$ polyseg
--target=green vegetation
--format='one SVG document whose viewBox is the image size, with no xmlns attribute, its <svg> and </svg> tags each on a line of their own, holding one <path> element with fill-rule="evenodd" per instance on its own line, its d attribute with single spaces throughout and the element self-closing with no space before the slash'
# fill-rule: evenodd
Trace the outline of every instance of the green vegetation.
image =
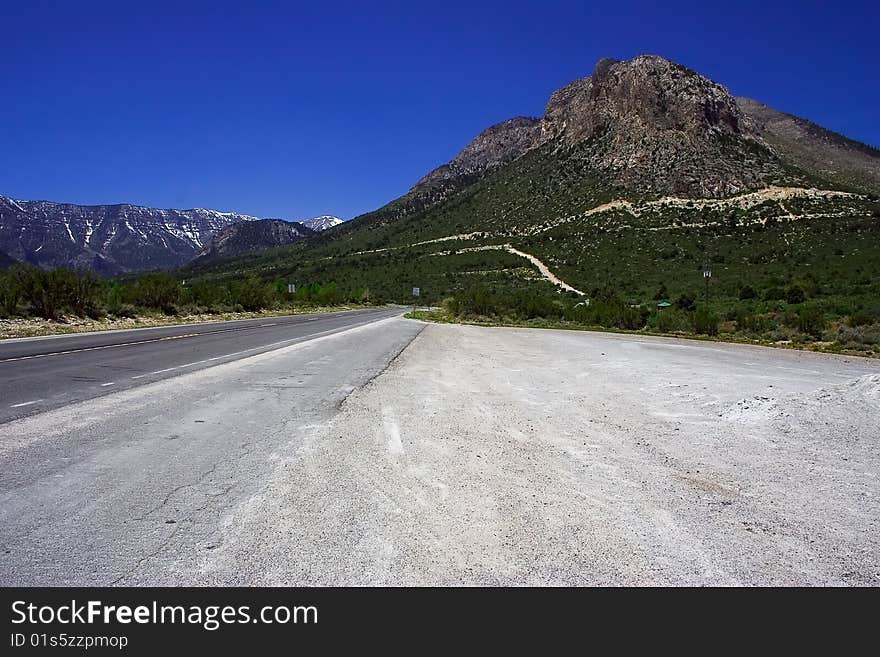
<svg viewBox="0 0 880 657">
<path fill-rule="evenodd" d="M 43 296 L 41 285 L 23 285 L 20 268 L 8 271 L 0 281 L 0 303 L 5 314 L 53 314 L 64 308 L 123 316 L 147 308 L 171 314 L 195 307 L 207 312 L 310 304 L 412 302 L 411 287 L 421 287 L 420 305 L 443 305 L 446 318 L 499 323 L 562 324 L 766 342 L 825 343 L 866 353 L 880 350 L 880 201 L 869 196 L 811 196 L 709 204 L 697 200 L 651 204 L 652 198 L 628 193 L 591 174 L 587 146 L 552 152 L 540 148 L 489 174 L 446 191 L 438 203 L 410 195 L 321 235 L 295 244 L 237 258 L 200 263 L 172 274 L 154 274 L 83 284 L 97 288 L 94 296 L 65 292 Z M 588 294 L 584 297 L 558 291 L 528 260 L 499 248 L 506 243 L 538 258 L 561 280 Z M 629 199 L 635 208 L 614 207 L 598 214 L 590 210 L 616 199 Z M 707 290 L 702 272 L 707 263 L 713 273 Z M 792 171 L 788 184 L 805 181 L 802 172 Z M 298 285 L 296 296 L 286 294 L 288 280 Z M 807 181 L 821 188 L 833 187 L 818 180 Z M 671 305 L 658 310 L 661 300 Z"/>
<path fill-rule="evenodd" d="M 485 287 L 476 287 L 442 301 L 438 308 L 411 313 L 410 317 L 432 321 L 546 328 L 611 330 L 686 337 L 704 337 L 736 342 L 778 344 L 870 355 L 880 355 L 880 304 L 846 315 L 836 314 L 833 308 L 812 304 L 776 304 L 770 312 L 760 301 L 749 307 L 730 308 L 722 314 L 720 306 L 695 303 L 692 310 L 687 310 L 692 300 L 687 297 L 668 308 L 658 308 L 651 304 L 630 305 L 620 297 L 606 292 L 588 304 L 573 295 L 558 295 L 554 298 L 521 291 L 512 295 Z"/>
<path fill-rule="evenodd" d="M 287 247 L 188 271 L 193 279 L 222 283 L 248 275 L 297 281 L 332 280 L 344 288 L 367 288 L 383 300 L 409 303 L 411 286 L 421 287 L 423 304 L 437 305 L 449 298 L 449 317 L 484 317 L 496 322 L 559 322 L 619 329 L 692 334 L 770 342 L 831 342 L 851 349 L 876 350 L 877 308 L 880 302 L 880 203 L 872 197 L 809 197 L 709 205 L 694 201 L 653 205 L 586 173 L 580 149 L 551 155 L 538 149 L 433 205 L 420 206 L 405 198 L 336 229 L 333 233 Z M 499 249 L 479 250 L 507 243 L 542 260 L 561 280 L 587 293 L 590 304 L 549 284 L 529 261 Z M 619 197 L 640 205 L 635 213 L 621 207 L 593 215 L 586 212 Z M 702 272 L 708 263 L 713 274 L 707 291 Z M 871 318 L 853 329 L 849 317 Z M 659 312 L 656 303 L 666 300 L 673 305 Z"/>
<path fill-rule="evenodd" d="M 55 320 L 65 315 L 94 318 L 111 317 L 133 317 L 144 314 L 161 313 L 170 316 L 287 309 L 292 310 L 334 306 L 346 303 L 368 304 L 374 301 L 368 290 L 359 288 L 345 293 L 335 283 L 303 285 L 290 295 L 285 281 L 266 282 L 253 275 L 222 283 L 199 281 L 188 283 L 168 272 L 154 272 L 127 279 L 105 280 L 90 271 L 61 269 L 46 271 L 28 265 L 17 265 L 0 272 L 0 317 L 38 317 Z"/>
</svg>

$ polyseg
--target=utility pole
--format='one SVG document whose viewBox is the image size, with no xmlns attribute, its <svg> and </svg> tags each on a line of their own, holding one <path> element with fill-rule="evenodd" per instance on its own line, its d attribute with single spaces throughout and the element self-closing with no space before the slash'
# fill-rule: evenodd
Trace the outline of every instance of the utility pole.
<svg viewBox="0 0 880 657">
<path fill-rule="evenodd" d="M 704 267 L 703 273 L 705 284 L 705 301 L 708 306 L 709 300 L 709 291 L 710 281 L 712 274 L 709 263 L 707 262 Z"/>
</svg>

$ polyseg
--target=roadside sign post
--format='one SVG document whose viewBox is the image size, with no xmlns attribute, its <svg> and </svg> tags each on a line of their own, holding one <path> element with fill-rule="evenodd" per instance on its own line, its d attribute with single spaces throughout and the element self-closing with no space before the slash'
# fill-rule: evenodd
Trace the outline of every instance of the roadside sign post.
<svg viewBox="0 0 880 657">
<path fill-rule="evenodd" d="M 707 266 L 703 272 L 705 283 L 705 300 L 708 305 L 709 299 L 709 285 L 712 274 L 711 270 Z"/>
<path fill-rule="evenodd" d="M 415 312 L 417 308 L 416 302 L 420 296 L 420 288 L 418 287 L 413 287 L 412 290 L 412 295 L 414 298 L 413 312 Z"/>
<path fill-rule="evenodd" d="M 296 290 L 296 285 L 292 283 L 288 283 L 288 293 L 291 294 L 295 294 Z"/>
</svg>

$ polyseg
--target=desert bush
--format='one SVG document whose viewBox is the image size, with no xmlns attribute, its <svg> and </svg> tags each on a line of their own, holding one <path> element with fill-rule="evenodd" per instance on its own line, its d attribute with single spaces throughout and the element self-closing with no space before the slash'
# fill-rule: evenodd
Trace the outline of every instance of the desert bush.
<svg viewBox="0 0 880 657">
<path fill-rule="evenodd" d="M 854 326 L 842 325 L 838 327 L 835 338 L 836 343 L 846 346 L 859 346 L 866 345 L 868 346 L 880 344 L 880 324 Z"/>
<path fill-rule="evenodd" d="M 129 292 L 132 301 L 137 305 L 162 311 L 168 314 L 175 314 L 175 305 L 178 301 L 181 287 L 177 280 L 170 274 L 166 272 L 156 272 L 140 275 Z"/>
<path fill-rule="evenodd" d="M 745 285 L 739 290 L 738 297 L 741 300 L 745 300 L 754 299 L 757 297 L 757 293 L 751 285 Z"/>
<path fill-rule="evenodd" d="M 679 309 L 685 311 L 694 311 L 696 308 L 696 303 L 695 299 L 693 295 L 685 294 L 681 294 L 675 302 L 675 306 Z"/>
<path fill-rule="evenodd" d="M 13 270 L 9 272 L 0 272 L 0 312 L 4 316 L 11 316 L 17 313 L 19 304 L 22 300 L 23 295 L 22 288 Z"/>
<path fill-rule="evenodd" d="M 815 339 L 820 339 L 827 323 L 824 313 L 818 306 L 805 306 L 798 314 L 797 328 L 800 332 Z"/>
<path fill-rule="evenodd" d="M 785 291 L 785 297 L 786 303 L 794 305 L 799 304 L 804 302 L 806 297 L 804 289 L 797 285 L 791 285 Z"/>
<path fill-rule="evenodd" d="M 871 308 L 859 309 L 851 314 L 848 319 L 848 324 L 853 327 L 873 324 L 874 323 L 880 323 L 880 306 L 875 306 Z"/>
<path fill-rule="evenodd" d="M 720 320 L 719 315 L 713 310 L 705 306 L 699 306 L 691 315 L 691 321 L 692 327 L 695 333 L 713 336 L 718 335 Z"/>
<path fill-rule="evenodd" d="M 229 292 L 234 304 L 241 307 L 246 311 L 257 311 L 265 308 L 269 306 L 271 295 L 269 287 L 261 282 L 256 276 L 249 276 L 243 280 L 231 283 L 229 286 Z"/>
<path fill-rule="evenodd" d="M 688 331 L 691 327 L 689 319 L 686 313 L 672 308 L 667 308 L 656 313 L 651 316 L 648 321 L 648 326 L 650 329 L 662 332 L 681 332 Z"/>
<path fill-rule="evenodd" d="M 780 287 L 771 287 L 766 289 L 764 293 L 762 298 L 766 301 L 785 300 L 787 295 L 786 290 Z"/>
<path fill-rule="evenodd" d="M 767 315 L 755 314 L 740 310 L 735 318 L 737 330 L 748 333 L 760 334 L 771 331 L 777 327 L 778 323 L 771 317 Z"/>
<path fill-rule="evenodd" d="M 97 318 L 103 315 L 103 310 L 101 306 L 101 299 L 103 291 L 103 284 L 95 272 L 90 270 L 55 270 L 61 273 L 63 287 L 67 290 L 67 302 L 71 310 L 78 316 Z"/>
</svg>

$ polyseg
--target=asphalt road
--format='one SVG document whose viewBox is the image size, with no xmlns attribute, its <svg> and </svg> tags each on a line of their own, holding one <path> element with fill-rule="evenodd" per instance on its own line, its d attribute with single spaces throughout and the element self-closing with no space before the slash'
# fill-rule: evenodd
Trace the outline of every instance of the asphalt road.
<svg viewBox="0 0 880 657">
<path fill-rule="evenodd" d="M 422 329 L 422 324 L 398 318 L 401 310 L 393 310 L 285 319 L 272 327 L 251 326 L 222 334 L 205 331 L 199 336 L 6 363 L 25 381 L 21 363 L 57 362 L 58 376 L 73 377 L 76 369 L 67 359 L 78 358 L 106 381 L 120 382 L 138 371 L 153 372 L 221 353 L 226 361 L 209 367 L 186 367 L 155 375 L 159 380 L 137 380 L 135 386 L 102 394 L 99 388 L 85 388 L 88 398 L 61 405 L 46 389 L 41 395 L 58 407 L 0 424 L 0 585 L 89 585 L 163 581 L 174 584 L 193 582 L 192 565 L 219 545 L 228 518 L 247 505 L 277 466 L 278 454 L 291 442 L 304 440 L 331 419 L 347 396 L 382 372 Z M 55 353 L 45 347 L 68 341 L 40 341 L 33 353 Z M 98 356 L 115 359 L 115 369 L 102 368 Z M 118 343 L 120 334 L 98 338 Z M 137 333 L 141 339 L 154 333 Z"/>
<path fill-rule="evenodd" d="M 328 334 L 402 313 L 400 309 L 381 309 L 278 317 L 70 335 L 6 340 L 0 341 L 0 423 L 103 395 L 249 356 L 314 337 Z"/>
</svg>

